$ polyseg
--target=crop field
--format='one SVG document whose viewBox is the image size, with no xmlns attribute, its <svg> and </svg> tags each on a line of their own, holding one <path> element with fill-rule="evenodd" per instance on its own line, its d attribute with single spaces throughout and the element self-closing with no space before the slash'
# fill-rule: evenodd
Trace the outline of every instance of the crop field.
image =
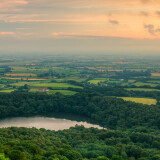
<svg viewBox="0 0 160 160">
<path fill-rule="evenodd" d="M 37 88 L 32 88 L 28 91 L 31 92 L 39 92 L 39 89 Z"/>
<path fill-rule="evenodd" d="M 77 82 L 81 82 L 87 80 L 85 78 L 75 77 L 68 77 L 64 78 L 58 79 L 53 79 L 57 82 L 61 82 L 68 81 L 72 80 Z"/>
<path fill-rule="evenodd" d="M 0 90 L 0 93 L 10 93 L 14 91 L 14 89 L 3 89 L 5 90 Z"/>
<path fill-rule="evenodd" d="M 50 91 L 46 93 L 51 94 L 60 93 L 66 95 L 73 95 L 77 93 L 77 92 L 66 90 L 50 90 Z"/>
<path fill-rule="evenodd" d="M 139 72 L 142 71 L 146 71 L 148 69 L 126 69 L 130 71 L 135 71 Z"/>
<path fill-rule="evenodd" d="M 152 76 L 155 77 L 160 77 L 160 73 L 152 73 Z"/>
<path fill-rule="evenodd" d="M 47 81 L 49 79 L 45 79 L 33 78 L 16 78 L 6 77 L 2 77 L 2 79 L 13 80 L 21 80 L 26 81 L 24 80 L 31 81 Z"/>
<path fill-rule="evenodd" d="M 149 83 L 160 84 L 160 81 L 158 80 L 151 80 L 153 81 L 148 81 Z"/>
<path fill-rule="evenodd" d="M 123 70 L 107 70 L 110 72 L 123 72 Z"/>
<path fill-rule="evenodd" d="M 126 101 L 131 101 L 136 103 L 140 103 L 150 105 L 156 105 L 157 102 L 156 99 L 145 98 L 141 98 L 127 97 L 119 97 Z"/>
<path fill-rule="evenodd" d="M 46 68 L 42 68 L 28 67 L 12 67 L 12 71 L 11 69 L 12 73 L 23 73 L 21 74 L 26 73 L 31 73 L 33 74 L 46 72 L 49 70 Z"/>
<path fill-rule="evenodd" d="M 54 67 L 52 68 L 54 72 L 58 73 L 60 75 L 64 75 L 69 77 L 70 76 L 78 76 L 76 75 L 80 73 L 75 69 L 66 68 L 60 67 Z"/>
<path fill-rule="evenodd" d="M 75 88 L 81 88 L 83 87 L 73 85 L 66 83 L 29 83 L 28 85 L 32 87 L 46 87 L 59 88 L 65 88 L 66 89 L 70 87 Z"/>
<path fill-rule="evenodd" d="M 149 83 L 137 82 L 133 84 L 138 87 L 145 86 L 156 87 L 157 85 L 158 84 Z"/>
<path fill-rule="evenodd" d="M 45 79 L 35 78 L 31 78 L 25 79 L 25 78 L 22 80 L 35 81 L 47 81 L 49 79 Z"/>
<path fill-rule="evenodd" d="M 133 83 L 137 80 L 128 80 L 128 83 Z"/>
<path fill-rule="evenodd" d="M 107 78 L 95 78 L 95 80 L 105 80 L 105 81 L 109 79 Z"/>
<path fill-rule="evenodd" d="M 6 70 L 4 68 L 0 68 L 0 72 L 4 72 Z"/>
<path fill-rule="evenodd" d="M 67 90 L 48 90 L 50 91 L 46 91 L 46 93 L 51 94 L 60 93 L 66 95 L 73 95 L 77 93 L 78 92 Z M 32 88 L 28 91 L 31 92 L 42 92 L 40 90 L 43 88 Z"/>
<path fill-rule="evenodd" d="M 94 79 L 87 82 L 89 82 L 93 84 L 97 84 L 101 82 L 104 82 L 108 79 L 102 78 L 96 78 Z"/>
<path fill-rule="evenodd" d="M 24 86 L 26 84 L 30 86 L 31 84 L 35 84 L 36 83 L 37 85 L 37 82 L 16 82 L 18 83 L 13 83 L 10 85 L 20 87 L 20 86 Z"/>
<path fill-rule="evenodd" d="M 65 81 L 65 79 L 61 78 L 57 79 L 52 79 L 55 81 L 60 83 Z"/>
<path fill-rule="evenodd" d="M 6 77 L 2 77 L 2 79 L 11 80 L 21 80 L 21 78 L 16 78 Z"/>
<path fill-rule="evenodd" d="M 151 79 L 156 80 L 160 80 L 160 76 L 155 77 L 157 76 L 152 76 Z"/>
<path fill-rule="evenodd" d="M 35 74 L 4 74 L 7 76 L 20 77 L 27 77 L 38 76 Z"/>
<path fill-rule="evenodd" d="M 104 80 L 89 80 L 91 81 L 87 81 L 93 84 L 97 84 L 101 82 L 104 82 Z"/>
<path fill-rule="evenodd" d="M 112 79 L 111 79 L 107 82 L 110 83 L 115 83 L 116 84 L 124 82 L 119 80 L 120 81 Z"/>
<path fill-rule="evenodd" d="M 156 89 L 148 88 L 126 88 L 126 90 L 131 91 L 143 91 L 150 92 L 155 91 L 160 92 L 160 90 Z"/>
</svg>

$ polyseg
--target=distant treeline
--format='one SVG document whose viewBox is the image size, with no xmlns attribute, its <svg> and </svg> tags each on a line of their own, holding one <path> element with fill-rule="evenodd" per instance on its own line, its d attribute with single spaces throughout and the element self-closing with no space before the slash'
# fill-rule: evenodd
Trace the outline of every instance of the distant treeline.
<svg viewBox="0 0 160 160">
<path fill-rule="evenodd" d="M 125 70 L 122 72 L 116 72 L 115 76 L 113 77 L 116 78 L 122 79 L 120 78 L 124 79 L 128 79 L 134 77 L 142 77 L 140 76 L 150 77 L 151 76 L 151 72 L 149 70 L 145 71 L 137 71 L 139 72 L 135 71 L 129 71 Z"/>
<path fill-rule="evenodd" d="M 148 91 L 150 92 L 144 91 L 138 91 L 126 90 L 126 86 L 125 88 L 123 87 L 117 86 L 113 87 L 109 86 L 99 86 L 91 85 L 93 86 L 89 85 L 91 86 L 85 86 L 84 91 L 87 93 L 97 93 L 103 96 L 107 96 L 124 97 L 146 97 L 158 99 L 156 100 L 159 101 L 160 93 L 159 91 Z M 134 87 L 137 88 L 141 88 L 139 87 Z M 132 86 L 129 87 L 132 88 Z M 83 91 L 84 90 L 80 91 L 83 92 Z"/>
<path fill-rule="evenodd" d="M 127 129 L 139 126 L 143 126 L 150 127 L 156 129 L 160 129 L 160 108 L 157 106 L 150 106 L 141 104 L 137 104 L 132 102 L 127 102 L 121 99 L 110 97 L 103 96 L 96 93 L 80 93 L 73 96 L 66 96 L 59 94 L 54 95 L 50 95 L 39 93 L 15 92 L 9 94 L 0 94 L 0 118 L 15 116 L 25 116 L 42 114 L 53 113 L 68 113 L 86 116 L 91 119 L 105 127 L 113 129 Z"/>
<path fill-rule="evenodd" d="M 60 131 L 53 131 L 42 129 L 39 130 L 35 128 L 30 129 L 24 128 L 17 128 L 13 127 L 5 129 L 0 129 L 0 160 L 8 160 L 8 158 L 11 160 L 159 160 L 160 156 L 160 139 L 158 133 L 147 133 L 147 130 L 143 127 L 136 130 L 134 132 L 130 131 L 124 132 L 125 131 L 102 130 L 97 129 L 93 128 L 87 129 L 82 126 L 77 126 L 68 130 Z M 145 131 L 146 133 L 142 133 Z"/>
</svg>

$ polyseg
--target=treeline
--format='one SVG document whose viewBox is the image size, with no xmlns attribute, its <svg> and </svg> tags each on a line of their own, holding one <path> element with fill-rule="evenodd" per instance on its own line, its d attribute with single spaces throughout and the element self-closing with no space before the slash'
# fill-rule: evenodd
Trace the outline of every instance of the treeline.
<svg viewBox="0 0 160 160">
<path fill-rule="evenodd" d="M 134 91 L 130 90 L 130 91 L 123 87 L 118 86 L 117 88 L 117 86 L 113 87 L 109 86 L 103 86 L 87 85 L 89 86 L 85 86 L 84 91 L 87 93 L 95 92 L 101 94 L 103 96 L 107 96 L 124 97 L 147 97 L 157 99 L 157 101 L 159 101 L 160 93 L 159 91 L 148 91 L 150 92 L 144 91 Z M 139 87 L 127 87 L 130 88 L 141 88 Z M 84 90 L 80 91 L 83 92 L 83 91 Z"/>
<path fill-rule="evenodd" d="M 11 127 L 13 128 L 4 129 L 0 129 L 0 159 L 3 160 L 9 160 L 5 158 L 9 158 L 11 160 L 81 160 L 83 159 L 81 154 L 77 151 L 71 147 L 65 139 L 61 139 L 56 136 L 55 135 L 52 131 L 49 131 L 42 129 L 39 130 L 34 128 L 30 129 L 24 128 L 17 128 Z"/>
<path fill-rule="evenodd" d="M 77 127 L 62 131 L 55 132 L 59 137 L 67 139 L 67 140 L 71 146 L 81 153 L 83 157 L 90 159 L 100 157 L 98 156 L 103 156 L 109 158 L 107 159 L 103 158 L 98 160 L 106 160 L 110 159 L 119 160 L 152 160 L 159 160 L 160 158 L 160 140 L 159 136 L 154 133 L 150 134 L 148 133 L 136 132 L 127 132 L 108 130 L 101 130 L 93 128 L 87 129 L 82 126 L 77 126 Z M 147 131 L 148 130 L 143 127 L 142 127 L 137 130 L 142 131 L 143 130 Z"/>
<path fill-rule="evenodd" d="M 130 97 L 132 94 L 132 92 L 131 92 L 119 87 L 103 86 L 90 85 L 86 85 L 84 89 L 84 92 L 89 93 L 87 94 L 92 93 L 97 93 L 102 95 L 103 96 L 109 96 L 124 97 L 122 96 L 126 97 Z"/>
<path fill-rule="evenodd" d="M 115 76 L 112 77 L 122 79 L 128 79 L 134 77 L 139 77 L 143 76 L 146 77 L 150 77 L 151 75 L 151 71 L 150 70 L 144 71 L 137 71 L 139 72 L 135 71 L 124 70 L 123 72 L 116 72 Z"/>
<path fill-rule="evenodd" d="M 117 129 L 127 129 L 139 126 L 143 126 L 150 127 L 156 129 L 160 129 L 160 108 L 157 106 L 150 106 L 131 102 L 127 102 L 121 99 L 110 97 L 102 96 L 96 93 L 80 93 L 73 96 L 64 96 L 60 94 L 50 95 L 38 93 L 14 92 L 10 94 L 0 94 L 0 117 L 3 118 L 11 116 L 11 117 L 16 116 L 26 116 L 42 114 L 55 113 L 68 113 L 86 116 L 106 128 Z"/>
<path fill-rule="evenodd" d="M 159 135 L 146 133 L 136 132 L 127 132 L 108 130 L 101 130 L 93 128 L 87 129 L 82 126 L 77 126 L 68 130 L 60 131 L 53 131 L 42 129 L 39 130 L 35 128 L 28 129 L 26 128 L 17 128 L 13 127 L 5 129 L 0 129 L 0 159 L 3 160 L 160 160 L 160 140 Z"/>
<path fill-rule="evenodd" d="M 3 65 L 5 66 L 1 66 L 0 70 L 0 74 L 3 75 L 3 74 L 11 71 L 11 67 L 7 66 Z"/>
</svg>

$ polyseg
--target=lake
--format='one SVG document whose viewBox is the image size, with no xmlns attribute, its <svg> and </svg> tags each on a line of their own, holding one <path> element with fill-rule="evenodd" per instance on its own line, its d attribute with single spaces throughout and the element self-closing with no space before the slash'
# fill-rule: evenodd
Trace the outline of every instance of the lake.
<svg viewBox="0 0 160 160">
<path fill-rule="evenodd" d="M 74 127 L 76 125 L 82 125 L 86 128 L 95 127 L 93 128 L 104 129 L 101 126 L 86 122 L 87 121 L 77 121 L 72 119 L 72 120 L 67 119 L 63 118 L 51 117 L 38 116 L 34 117 L 24 117 L 8 118 L 1 120 L 0 121 L 0 128 L 15 127 L 23 127 L 30 128 L 34 127 L 40 129 L 40 128 L 44 128 L 46 129 L 58 131 L 59 130 L 69 129 L 70 127 Z"/>
</svg>

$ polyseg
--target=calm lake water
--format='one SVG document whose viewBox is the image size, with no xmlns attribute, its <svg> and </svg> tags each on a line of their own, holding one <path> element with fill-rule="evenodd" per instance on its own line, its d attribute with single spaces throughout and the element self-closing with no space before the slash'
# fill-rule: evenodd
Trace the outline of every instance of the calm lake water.
<svg viewBox="0 0 160 160">
<path fill-rule="evenodd" d="M 98 125 L 91 124 L 91 123 L 73 120 L 63 119 L 65 118 L 49 117 L 37 116 L 35 117 L 23 117 L 13 118 L 9 118 L 2 120 L 0 120 L 0 128 L 15 127 L 25 127 L 30 128 L 34 127 L 39 129 L 42 128 L 43 128 L 51 130 L 56 130 L 54 131 L 68 129 L 71 127 L 74 127 L 76 125 L 82 125 L 86 128 L 95 127 L 93 128 L 104 129 Z"/>
</svg>

